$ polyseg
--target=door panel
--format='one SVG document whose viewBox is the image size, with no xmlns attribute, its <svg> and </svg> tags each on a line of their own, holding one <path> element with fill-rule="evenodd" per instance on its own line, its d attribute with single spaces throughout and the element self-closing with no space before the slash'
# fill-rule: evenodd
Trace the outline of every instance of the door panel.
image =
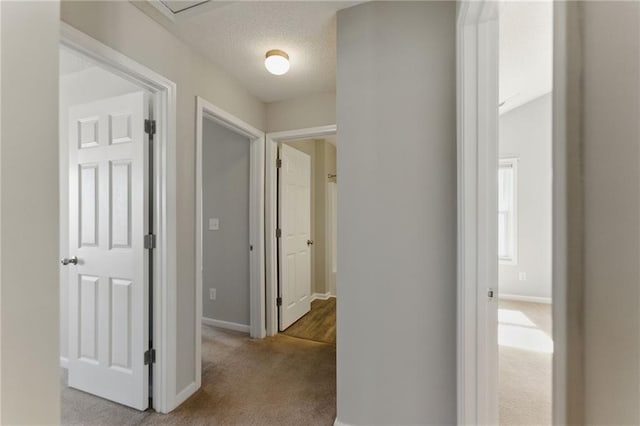
<svg viewBox="0 0 640 426">
<path fill-rule="evenodd" d="M 144 363 L 144 353 L 148 347 L 148 289 L 148 251 L 144 247 L 144 235 L 148 232 L 147 155 L 147 137 L 144 131 L 144 121 L 148 116 L 148 99 L 143 91 L 72 107 L 69 112 L 69 146 L 70 224 L 69 255 L 78 257 L 77 265 L 69 264 L 69 386 L 142 410 L 148 407 L 148 380 L 149 368 Z"/>
<path fill-rule="evenodd" d="M 280 170 L 280 188 L 279 209 L 280 227 L 282 234 L 279 242 L 280 246 L 280 287 L 282 302 L 280 309 L 280 332 L 286 329 L 310 310 L 311 284 L 311 248 L 310 244 L 311 232 L 311 160 L 310 156 L 287 145 L 282 145 L 280 157 L 282 161 L 282 166 Z"/>
</svg>

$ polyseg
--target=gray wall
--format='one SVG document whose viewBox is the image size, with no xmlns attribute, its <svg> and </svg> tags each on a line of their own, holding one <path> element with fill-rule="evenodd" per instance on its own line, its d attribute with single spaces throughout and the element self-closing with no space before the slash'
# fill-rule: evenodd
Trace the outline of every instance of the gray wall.
<svg viewBox="0 0 640 426">
<path fill-rule="evenodd" d="M 316 94 L 288 100 L 266 104 L 266 127 L 268 132 L 299 129 L 327 125 L 331 125 L 336 123 L 336 95 L 333 91 L 332 93 L 326 93 Z"/>
<path fill-rule="evenodd" d="M 583 119 L 582 124 L 584 177 L 584 303 L 585 423 L 593 425 L 612 424 L 640 424 L 640 284 L 640 189 L 640 67 L 640 2 L 583 2 L 581 6 L 583 45 Z"/>
<path fill-rule="evenodd" d="M 552 185 L 551 126 L 551 94 L 549 93 L 504 114 L 499 119 L 500 133 L 499 152 L 501 158 L 518 158 L 517 193 L 517 264 L 499 264 L 499 291 L 503 294 L 551 299 L 551 242 L 552 228 L 551 217 Z M 523 281 L 518 280 L 520 271 L 526 273 L 527 279 Z"/>
<path fill-rule="evenodd" d="M 337 421 L 347 424 L 364 425 L 454 424 L 456 420 L 456 131 L 455 2 L 376 2 L 356 6 L 338 12 L 337 92 L 339 201 L 338 206 L 338 264 Z"/>
<path fill-rule="evenodd" d="M 58 152 L 58 80 L 59 2 L 4 2 L 0 3 L 0 88 L 1 92 L 0 165 L 0 334 L 0 425 L 30 424 L 58 424 L 60 420 L 60 383 L 58 329 Z"/>
<path fill-rule="evenodd" d="M 265 129 L 265 106 L 229 75 L 220 70 L 129 2 L 119 1 L 64 1 L 60 7 L 62 20 L 116 50 L 150 68 L 175 82 L 178 88 L 176 114 L 177 138 L 176 162 L 177 170 L 177 190 L 176 200 L 168 200 L 176 208 L 177 220 L 176 243 L 177 247 L 176 274 L 177 287 L 176 302 L 177 310 L 176 343 L 179 350 L 176 355 L 176 394 L 180 392 L 195 381 L 195 295 L 195 270 L 194 266 L 195 250 L 195 96 L 200 96 L 247 122 L 259 129 Z"/>
<path fill-rule="evenodd" d="M 203 317 L 245 325 L 250 324 L 249 309 L 250 268 L 249 261 L 249 198 L 250 142 L 248 138 L 232 131 L 209 119 L 205 119 L 203 133 L 203 273 Z M 219 230 L 209 230 L 209 218 L 219 218 Z M 210 300 L 210 288 L 216 288 L 216 300 Z"/>
</svg>

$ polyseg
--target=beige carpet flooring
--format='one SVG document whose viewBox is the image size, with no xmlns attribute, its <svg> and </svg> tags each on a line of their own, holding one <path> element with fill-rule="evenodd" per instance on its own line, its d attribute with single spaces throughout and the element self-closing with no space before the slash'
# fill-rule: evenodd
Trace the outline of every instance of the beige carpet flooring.
<svg viewBox="0 0 640 426">
<path fill-rule="evenodd" d="M 203 326 L 203 375 L 202 388 L 171 414 L 163 415 L 151 411 L 141 412 L 92 396 L 66 386 L 66 373 L 62 373 L 62 425 L 264 425 L 333 425 L 336 414 L 336 380 L 335 345 L 316 342 L 281 335 L 261 340 L 252 340 L 245 335 Z"/>
<path fill-rule="evenodd" d="M 314 300 L 311 304 L 311 310 L 282 333 L 289 336 L 326 343 L 336 344 L 336 298 L 330 298 L 326 300 Z"/>
<path fill-rule="evenodd" d="M 552 354 L 543 350 L 545 343 L 549 343 L 552 335 L 551 326 L 551 305 L 501 300 L 499 306 L 500 311 L 508 311 L 506 315 L 500 313 L 501 341 L 499 352 L 499 413 L 501 425 L 551 425 L 552 379 Z M 509 326 L 509 331 L 503 328 Z"/>
</svg>

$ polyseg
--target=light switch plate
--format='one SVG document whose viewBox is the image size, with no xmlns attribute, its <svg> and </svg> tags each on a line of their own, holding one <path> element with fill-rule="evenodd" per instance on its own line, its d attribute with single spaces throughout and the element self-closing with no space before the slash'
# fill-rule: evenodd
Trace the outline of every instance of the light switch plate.
<svg viewBox="0 0 640 426">
<path fill-rule="evenodd" d="M 219 219 L 217 218 L 210 218 L 209 221 L 209 230 L 219 230 L 220 225 L 219 223 Z"/>
<path fill-rule="evenodd" d="M 519 275 L 519 280 L 522 281 L 526 281 L 527 279 L 527 273 L 525 272 L 520 272 Z"/>
</svg>

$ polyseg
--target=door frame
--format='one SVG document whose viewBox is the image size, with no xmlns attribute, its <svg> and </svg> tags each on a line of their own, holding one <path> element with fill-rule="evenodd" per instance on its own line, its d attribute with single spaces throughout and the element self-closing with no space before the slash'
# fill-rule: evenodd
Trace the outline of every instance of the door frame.
<svg viewBox="0 0 640 426">
<path fill-rule="evenodd" d="M 276 232 L 277 226 L 277 169 L 276 164 L 278 143 L 295 140 L 316 138 L 338 134 L 336 124 L 285 131 L 267 133 L 265 137 L 266 141 L 265 190 L 265 234 L 266 242 L 265 246 L 266 264 L 266 336 L 273 336 L 278 334 L 278 309 L 277 305 L 278 287 L 277 267 L 278 257 Z"/>
<path fill-rule="evenodd" d="M 208 118 L 225 127 L 250 139 L 250 217 L 250 245 L 254 248 L 250 252 L 250 316 L 249 333 L 252 338 L 264 338 L 266 333 L 264 317 L 265 313 L 265 295 L 264 236 L 264 170 L 265 134 L 244 121 L 200 97 L 196 97 L 196 259 L 195 263 L 196 283 L 196 304 L 195 308 L 196 316 L 196 379 L 197 389 L 201 384 L 201 333 L 203 293 L 202 295 L 203 279 L 203 169 L 202 165 L 203 155 L 203 131 L 204 119 Z"/>
<path fill-rule="evenodd" d="M 176 297 L 177 293 L 176 200 L 176 84 L 172 81 L 69 25 L 61 21 L 60 44 L 94 61 L 107 70 L 137 84 L 151 93 L 153 117 L 156 122 L 156 132 L 154 139 L 156 146 L 153 159 L 155 175 L 153 183 L 154 199 L 154 233 L 156 237 L 156 248 L 152 251 L 153 267 L 153 337 L 156 359 L 151 372 L 154 386 L 152 391 L 153 407 L 157 412 L 168 413 L 182 402 L 176 392 L 176 324 L 177 318 Z"/>
<path fill-rule="evenodd" d="M 498 34 L 499 17 L 498 4 L 490 0 L 464 0 L 459 4 L 457 19 L 457 148 L 458 187 L 457 320 L 457 420 L 458 425 L 475 424 L 497 424 L 497 360 L 490 359 L 487 350 L 491 333 L 489 326 L 497 330 L 498 324 L 488 324 L 486 313 L 487 289 L 495 287 L 498 279 L 497 228 L 497 185 L 492 173 L 497 173 L 498 151 Z M 565 424 L 567 419 L 567 261 L 568 257 L 567 194 L 567 92 L 569 85 L 566 60 L 567 42 L 566 13 L 567 3 L 561 2 L 554 5 L 554 48 L 553 141 L 553 228 L 552 261 L 553 265 L 552 296 L 553 338 L 554 342 L 552 410 L 553 424 Z"/>
</svg>

